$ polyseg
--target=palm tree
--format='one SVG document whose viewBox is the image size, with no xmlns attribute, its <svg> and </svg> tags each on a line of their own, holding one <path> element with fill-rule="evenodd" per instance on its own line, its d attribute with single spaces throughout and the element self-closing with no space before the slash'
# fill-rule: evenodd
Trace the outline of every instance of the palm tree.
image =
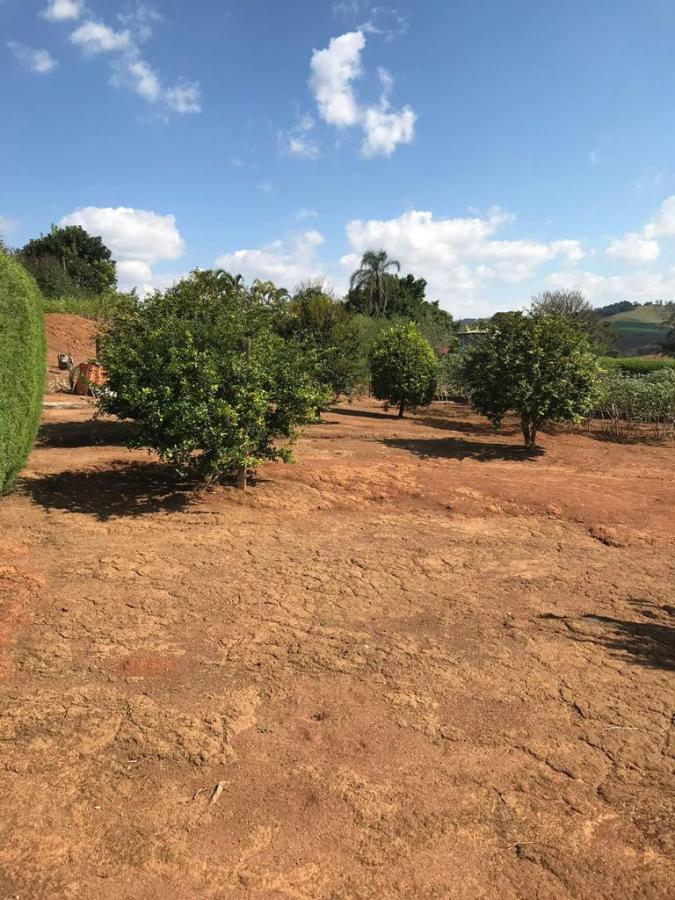
<svg viewBox="0 0 675 900">
<path fill-rule="evenodd" d="M 363 291 L 368 299 L 368 310 L 370 315 L 381 316 L 385 314 L 387 300 L 386 287 L 386 280 L 387 270 L 393 268 L 400 272 L 400 262 L 389 258 L 385 250 L 380 249 L 376 251 L 368 251 L 362 255 L 360 267 L 352 275 L 350 281 L 350 289 Z"/>
</svg>

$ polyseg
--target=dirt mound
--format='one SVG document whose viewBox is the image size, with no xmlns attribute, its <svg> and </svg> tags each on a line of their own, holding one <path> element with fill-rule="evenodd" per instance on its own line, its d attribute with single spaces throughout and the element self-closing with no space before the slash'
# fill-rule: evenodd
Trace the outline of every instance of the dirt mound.
<svg viewBox="0 0 675 900">
<path fill-rule="evenodd" d="M 78 364 L 96 356 L 96 336 L 100 329 L 100 324 L 94 320 L 88 319 L 72 314 L 61 314 L 51 313 L 45 315 L 45 326 L 47 342 L 48 390 L 57 391 L 67 385 L 67 374 L 58 368 L 57 357 L 59 353 L 69 352 L 73 359 L 74 364 Z"/>
</svg>

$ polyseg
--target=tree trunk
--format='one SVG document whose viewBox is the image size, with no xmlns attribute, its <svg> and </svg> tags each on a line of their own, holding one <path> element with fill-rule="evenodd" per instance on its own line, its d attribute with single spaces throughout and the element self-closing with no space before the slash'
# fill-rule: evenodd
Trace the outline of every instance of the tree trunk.
<svg viewBox="0 0 675 900">
<path fill-rule="evenodd" d="M 405 403 L 406 402 L 402 400 L 400 403 L 399 407 L 398 418 L 402 418 L 404 414 Z"/>
<path fill-rule="evenodd" d="M 530 450 L 535 449 L 538 424 L 535 421 L 530 419 L 523 415 L 521 418 L 521 424 L 525 447 Z"/>
<path fill-rule="evenodd" d="M 240 490 L 246 491 L 247 487 L 247 470 L 246 466 L 242 466 L 238 469 L 236 478 L 237 488 Z"/>
</svg>

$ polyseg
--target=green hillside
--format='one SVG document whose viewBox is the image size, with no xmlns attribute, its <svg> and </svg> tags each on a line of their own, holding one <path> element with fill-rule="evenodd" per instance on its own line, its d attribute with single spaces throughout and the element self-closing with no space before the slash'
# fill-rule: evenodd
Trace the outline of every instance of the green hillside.
<svg viewBox="0 0 675 900">
<path fill-rule="evenodd" d="M 618 336 L 616 348 L 619 352 L 626 355 L 653 352 L 664 339 L 668 330 L 661 324 L 667 313 L 667 307 L 654 304 L 647 304 L 631 310 L 610 316 L 603 320 L 611 323 Z"/>
</svg>

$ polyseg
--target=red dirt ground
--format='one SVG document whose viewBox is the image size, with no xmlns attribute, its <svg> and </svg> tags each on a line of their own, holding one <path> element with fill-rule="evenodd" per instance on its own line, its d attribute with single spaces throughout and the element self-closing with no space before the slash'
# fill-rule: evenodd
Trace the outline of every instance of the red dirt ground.
<svg viewBox="0 0 675 900">
<path fill-rule="evenodd" d="M 497 435 L 461 406 L 438 407 L 399 422 L 368 402 L 331 410 L 299 443 L 296 466 L 267 465 L 246 496 L 227 488 L 196 497 L 148 455 L 124 450 L 124 424 L 91 420 L 91 406 L 83 400 L 45 411 L 43 428 L 19 492 L 0 502 L 0 897 L 159 900 L 178 898 L 412 898 L 667 898 L 675 881 L 673 838 L 675 495 L 673 445 L 625 445 L 573 434 L 542 435 L 543 454 L 526 456 L 514 428 Z"/>
<path fill-rule="evenodd" d="M 46 314 L 45 320 L 47 343 L 48 390 L 59 390 L 68 386 L 68 371 L 59 370 L 57 357 L 59 353 L 71 352 L 74 364 L 78 364 L 96 356 L 96 335 L 100 328 L 97 322 L 74 315 L 68 314 Z"/>
</svg>

